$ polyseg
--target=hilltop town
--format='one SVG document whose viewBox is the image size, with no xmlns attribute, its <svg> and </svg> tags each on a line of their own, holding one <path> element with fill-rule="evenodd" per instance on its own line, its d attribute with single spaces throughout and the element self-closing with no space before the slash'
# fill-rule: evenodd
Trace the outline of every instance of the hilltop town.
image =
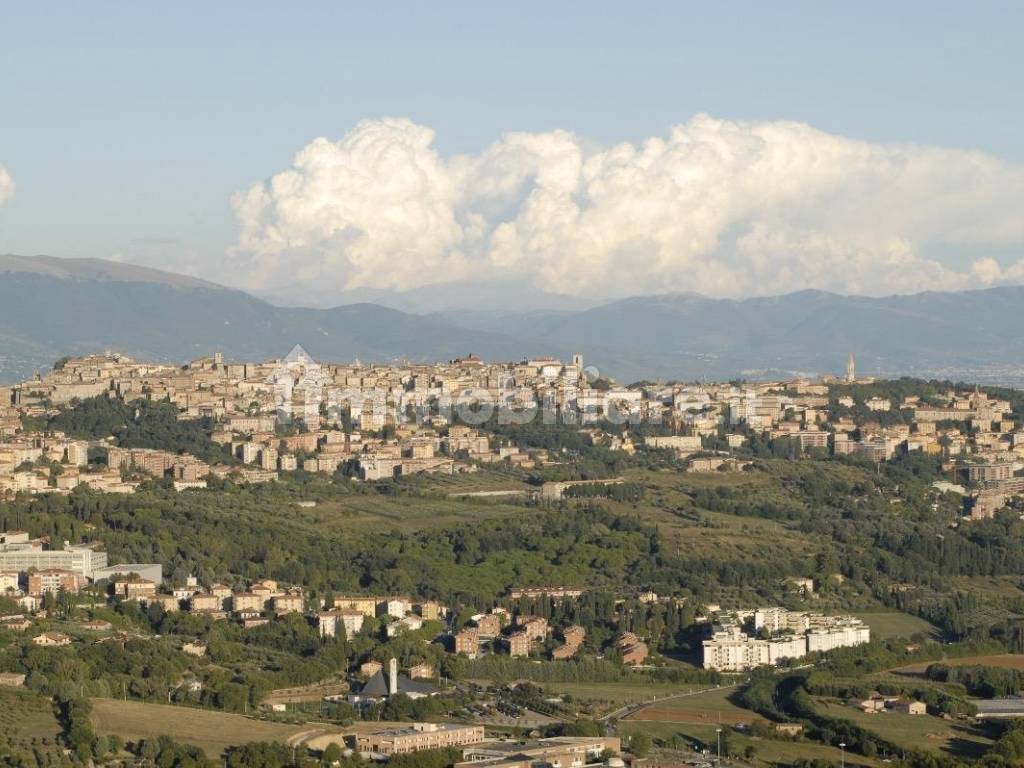
<svg viewBox="0 0 1024 768">
<path fill-rule="evenodd" d="M 941 457 L 945 480 L 936 487 L 965 496 L 965 510 L 973 519 L 990 517 L 1024 490 L 1024 431 L 1013 417 L 1013 404 L 980 390 L 913 391 L 913 385 L 900 387 L 898 397 L 872 392 L 873 378 L 857 378 L 853 356 L 843 377 L 782 382 L 618 385 L 585 368 L 581 355 L 566 363 L 548 358 L 490 364 L 472 356 L 437 365 L 321 364 L 297 348 L 287 358 L 259 363 L 225 362 L 219 354 L 179 367 L 138 362 L 115 353 L 63 360 L 48 373 L 0 392 L 0 492 L 66 493 L 81 484 L 109 493 L 131 493 L 142 477 L 169 478 L 177 490 L 204 488 L 208 476 L 261 484 L 298 470 L 329 475 L 341 471 L 358 480 L 377 481 L 422 473 L 453 475 L 494 463 L 527 469 L 557 464 L 562 458 L 487 431 L 487 422 L 574 425 L 594 444 L 626 453 L 669 450 L 693 472 L 742 470 L 751 440 L 766 441 L 794 458 L 818 452 L 884 462 L 909 452 Z M 143 446 L 121 447 L 111 435 L 85 440 L 47 428 L 47 419 L 76 403 L 102 397 L 128 404 L 144 401 L 170 404 L 178 421 L 209 425 L 209 439 L 223 449 L 211 458 Z"/>
<path fill-rule="evenodd" d="M 1016 626 L 1018 554 L 1005 543 L 1017 536 L 1024 482 L 1023 398 L 1013 390 L 858 376 L 853 358 L 842 376 L 774 382 L 614 382 L 586 367 L 582 358 L 487 362 L 470 356 L 439 364 L 320 363 L 298 349 L 282 359 L 253 363 L 204 358 L 179 366 L 145 363 L 112 353 L 60 360 L 51 371 L 0 392 L 0 681 L 18 696 L 49 696 L 67 711 L 61 741 L 94 760 L 145 759 L 153 739 L 115 745 L 104 735 L 136 722 L 137 707 L 203 708 L 277 727 L 305 723 L 295 747 L 329 762 L 445 752 L 447 764 L 478 762 L 513 768 L 565 761 L 580 765 L 685 761 L 696 764 L 745 751 L 839 749 L 784 692 L 814 696 L 815 718 L 871 713 L 886 717 L 956 718 L 986 734 L 978 714 L 1014 706 L 993 695 L 886 678 L 888 668 L 1024 648 L 1024 631 Z M 651 738 L 646 717 L 682 717 L 677 736 Z M 223 754 L 259 765 L 252 746 L 238 739 Z M 710 738 L 700 721 L 717 711 L 734 719 Z M 209 743 L 180 727 L 171 751 Z M 894 746 L 867 730 L 861 754 Z M 779 703 L 768 706 L 758 692 L 767 687 Z"/>
</svg>

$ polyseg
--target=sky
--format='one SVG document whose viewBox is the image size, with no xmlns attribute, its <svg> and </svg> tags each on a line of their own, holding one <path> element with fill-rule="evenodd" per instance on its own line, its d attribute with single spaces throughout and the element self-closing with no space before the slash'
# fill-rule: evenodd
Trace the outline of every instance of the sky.
<svg viewBox="0 0 1024 768">
<path fill-rule="evenodd" d="M 1024 63 L 1024 3 L 612 2 L 557 3 L 22 3 L 4 8 L 0 52 L 0 253 L 117 259 L 182 272 L 260 292 L 297 297 L 375 289 L 403 291 L 446 281 L 506 280 L 522 289 L 598 298 L 682 290 L 734 297 L 812 287 L 867 295 L 1024 282 Z"/>
</svg>

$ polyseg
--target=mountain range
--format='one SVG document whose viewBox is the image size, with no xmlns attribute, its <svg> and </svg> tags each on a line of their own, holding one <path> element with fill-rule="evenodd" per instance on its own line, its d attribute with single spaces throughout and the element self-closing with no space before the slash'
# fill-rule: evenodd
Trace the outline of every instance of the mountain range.
<svg viewBox="0 0 1024 768">
<path fill-rule="evenodd" d="M 848 354 L 854 353 L 861 373 L 921 375 L 1009 384 L 1024 384 L 1024 336 L 1014 319 L 1024 316 L 1024 287 L 1012 286 L 962 292 L 930 293 L 872 298 L 806 290 L 780 296 L 729 300 L 690 294 L 643 296 L 589 306 L 549 294 L 518 310 L 485 299 L 489 291 L 469 285 L 438 287 L 445 298 L 431 306 L 428 291 L 416 292 L 421 312 L 403 311 L 377 303 L 353 303 L 329 308 L 281 307 L 247 293 L 168 272 L 104 260 L 0 256 L 0 381 L 12 382 L 28 378 L 60 357 L 114 349 L 141 359 L 180 362 L 217 351 L 237 360 L 282 357 L 298 342 L 317 359 L 372 362 L 445 360 L 473 352 L 485 359 L 512 360 L 541 355 L 562 357 L 581 351 L 587 364 L 618 380 L 762 378 L 843 371 Z"/>
</svg>

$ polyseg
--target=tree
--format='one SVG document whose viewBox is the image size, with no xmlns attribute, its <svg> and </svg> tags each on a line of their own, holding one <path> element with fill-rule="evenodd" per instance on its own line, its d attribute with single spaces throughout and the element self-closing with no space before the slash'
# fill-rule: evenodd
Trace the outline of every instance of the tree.
<svg viewBox="0 0 1024 768">
<path fill-rule="evenodd" d="M 343 755 L 341 748 L 337 743 L 330 743 L 324 750 L 321 756 L 321 760 L 324 765 L 332 765 L 340 761 Z"/>
<path fill-rule="evenodd" d="M 632 753 L 638 757 L 643 758 L 648 754 L 653 745 L 651 737 L 645 732 L 639 732 L 630 737 L 629 743 L 629 748 Z"/>
</svg>

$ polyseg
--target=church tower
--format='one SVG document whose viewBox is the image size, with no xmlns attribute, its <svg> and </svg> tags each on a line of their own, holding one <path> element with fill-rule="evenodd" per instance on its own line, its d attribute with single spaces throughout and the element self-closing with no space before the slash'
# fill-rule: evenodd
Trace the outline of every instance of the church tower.
<svg viewBox="0 0 1024 768">
<path fill-rule="evenodd" d="M 848 383 L 852 383 L 856 381 L 855 362 L 853 353 L 851 352 L 848 358 L 845 381 Z"/>
</svg>

